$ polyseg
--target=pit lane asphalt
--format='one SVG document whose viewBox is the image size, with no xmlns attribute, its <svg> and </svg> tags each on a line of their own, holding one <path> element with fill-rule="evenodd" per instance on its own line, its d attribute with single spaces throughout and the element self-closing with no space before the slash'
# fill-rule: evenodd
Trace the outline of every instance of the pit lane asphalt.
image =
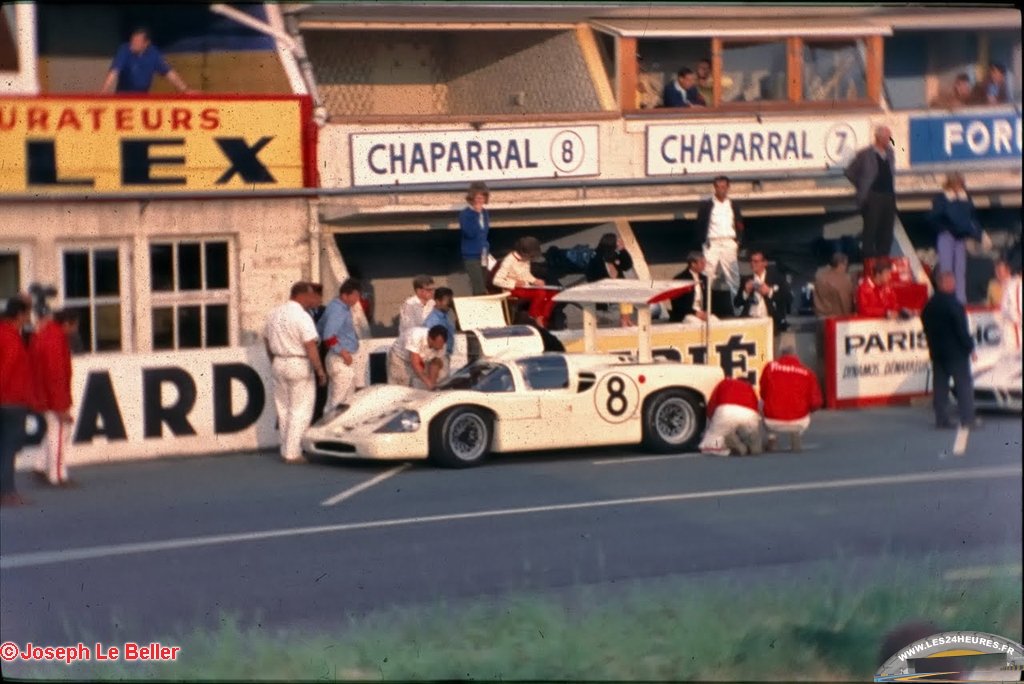
<svg viewBox="0 0 1024 684">
<path fill-rule="evenodd" d="M 224 611 L 266 626 L 345 624 L 347 616 L 399 604 L 680 575 L 747 571 L 847 557 L 945 555 L 956 566 L 971 566 L 991 555 L 1021 559 L 1021 425 L 1019 416 L 985 416 L 985 427 L 972 433 L 967 456 L 940 458 L 954 434 L 933 430 L 925 407 L 818 413 L 800 454 L 777 453 L 754 458 L 681 457 L 653 459 L 634 449 L 589 449 L 575 452 L 502 456 L 479 468 L 450 472 L 419 463 L 331 507 L 320 503 L 396 467 L 391 463 L 322 461 L 290 467 L 263 453 L 78 467 L 72 474 L 82 488 L 50 491 L 19 472 L 19 489 L 35 503 L 0 513 L 0 640 L 57 645 L 82 636 L 141 641 L 188 626 L 213 626 Z M 118 546 L 170 541 L 164 548 Z"/>
</svg>

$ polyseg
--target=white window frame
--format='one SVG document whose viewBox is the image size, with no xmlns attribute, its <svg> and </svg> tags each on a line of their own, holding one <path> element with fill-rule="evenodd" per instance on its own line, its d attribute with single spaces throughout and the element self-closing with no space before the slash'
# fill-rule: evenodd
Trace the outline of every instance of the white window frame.
<svg viewBox="0 0 1024 684">
<path fill-rule="evenodd" d="M 87 349 L 84 353 L 91 354 L 110 354 L 131 352 L 134 348 L 134 312 L 132 304 L 130 247 L 127 241 L 105 241 L 101 242 L 86 242 L 66 243 L 58 245 L 58 270 L 59 280 L 57 284 L 59 308 L 88 306 L 90 310 L 91 329 L 92 339 L 88 341 L 83 340 Z M 69 298 L 65 296 L 66 287 L 65 272 L 65 254 L 85 251 L 89 257 L 90 271 L 89 288 L 91 293 L 94 286 L 93 254 L 98 251 L 111 251 L 116 251 L 118 256 L 119 292 L 118 296 L 108 295 L 97 297 L 93 294 L 86 298 L 77 297 Z M 121 308 L 121 345 L 119 350 L 94 350 L 96 339 L 96 305 L 119 304 Z"/>
<path fill-rule="evenodd" d="M 156 349 L 151 320 L 150 325 L 151 331 L 147 347 L 153 351 L 179 351 L 178 309 L 184 306 L 200 306 L 201 345 L 197 348 L 186 348 L 182 351 L 192 351 L 200 349 L 217 349 L 237 346 L 238 330 L 238 291 L 236 262 L 237 256 L 236 242 L 231 236 L 219 235 L 199 236 L 151 237 L 146 244 L 146 273 L 149 278 L 150 317 L 157 308 L 170 308 L 173 312 L 174 327 L 173 344 L 172 348 Z M 200 266 L 201 288 L 197 290 L 179 290 L 178 247 L 193 244 L 200 245 Z M 212 243 L 225 243 L 227 248 L 228 288 L 210 289 L 206 287 L 206 245 Z M 157 291 L 152 288 L 152 271 L 151 248 L 156 245 L 172 245 L 172 269 L 173 291 Z M 227 323 L 228 334 L 226 347 L 209 347 L 207 341 L 206 305 L 226 305 L 228 309 Z"/>
<path fill-rule="evenodd" d="M 35 279 L 33 252 L 33 245 L 30 243 L 16 242 L 0 242 L 0 254 L 17 256 L 19 261 L 19 275 L 18 292 L 27 292 L 29 286 Z"/>
</svg>

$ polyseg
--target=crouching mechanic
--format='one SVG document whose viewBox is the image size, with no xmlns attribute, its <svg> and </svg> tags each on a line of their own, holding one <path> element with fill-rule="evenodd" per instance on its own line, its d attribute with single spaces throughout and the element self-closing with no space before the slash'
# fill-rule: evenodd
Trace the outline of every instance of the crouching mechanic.
<svg viewBox="0 0 1024 684">
<path fill-rule="evenodd" d="M 760 454 L 762 450 L 761 419 L 758 409 L 758 400 L 753 388 L 747 381 L 725 378 L 715 388 L 707 404 L 709 423 L 699 447 L 700 452 L 723 456 L 734 455 Z"/>
<path fill-rule="evenodd" d="M 810 425 L 810 414 L 821 408 L 823 403 L 818 379 L 812 371 L 804 366 L 795 355 L 792 348 L 782 348 L 781 357 L 766 365 L 762 372 L 760 384 L 765 426 L 768 433 L 768 450 L 774 450 L 778 433 L 789 433 L 791 452 L 801 451 L 801 437 Z"/>
<path fill-rule="evenodd" d="M 388 352 L 388 383 L 420 389 L 433 390 L 443 377 L 445 348 L 448 340 L 448 331 L 443 325 L 436 325 L 430 328 L 421 327 L 411 328 L 397 338 Z"/>
</svg>

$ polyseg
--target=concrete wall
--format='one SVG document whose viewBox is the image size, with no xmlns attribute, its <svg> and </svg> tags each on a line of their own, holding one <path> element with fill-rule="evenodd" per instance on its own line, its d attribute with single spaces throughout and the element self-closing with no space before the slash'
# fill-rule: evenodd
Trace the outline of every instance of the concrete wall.
<svg viewBox="0 0 1024 684">
<path fill-rule="evenodd" d="M 245 346 L 257 342 L 268 310 L 286 299 L 293 281 L 311 278 L 307 200 L 253 200 L 78 203 L 10 203 L 3 205 L 5 228 L 0 247 L 20 247 L 27 255 L 27 281 L 61 284 L 61 248 L 70 245 L 117 245 L 121 251 L 121 268 L 126 271 L 127 288 L 122 288 L 124 344 L 126 351 L 150 351 L 152 338 L 149 245 L 152 240 L 183 238 L 225 238 L 231 245 L 231 276 L 232 344 Z"/>
<path fill-rule="evenodd" d="M 600 111 L 601 107 L 596 91 L 574 32 L 531 31 L 527 32 L 500 31 L 464 33 L 449 42 L 446 70 L 449 78 L 449 109 L 452 114 L 509 114 L 523 112 L 539 113 Z"/>
</svg>

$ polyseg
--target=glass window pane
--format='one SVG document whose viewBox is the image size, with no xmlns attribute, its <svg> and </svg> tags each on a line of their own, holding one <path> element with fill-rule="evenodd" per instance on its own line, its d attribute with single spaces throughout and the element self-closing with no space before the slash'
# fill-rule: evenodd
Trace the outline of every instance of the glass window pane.
<svg viewBox="0 0 1024 684">
<path fill-rule="evenodd" d="M 201 310 L 200 306 L 183 306 L 178 308 L 178 349 L 192 349 L 201 348 L 202 344 L 201 331 Z"/>
<path fill-rule="evenodd" d="M 229 345 L 228 322 L 228 305 L 208 305 L 206 308 L 206 347 L 225 347 Z"/>
<path fill-rule="evenodd" d="M 90 296 L 89 287 L 89 260 L 87 252 L 64 252 L 64 298 L 86 298 Z"/>
<path fill-rule="evenodd" d="M 119 273 L 119 259 L 117 250 L 98 250 L 93 253 L 94 275 L 94 296 L 120 295 Z"/>
<path fill-rule="evenodd" d="M 173 291 L 174 287 L 173 274 L 173 244 L 151 244 L 150 249 L 151 281 L 152 291 Z"/>
<path fill-rule="evenodd" d="M 174 311 L 172 307 L 154 308 L 152 317 L 153 337 L 153 350 L 170 350 L 174 349 Z"/>
<path fill-rule="evenodd" d="M 787 76 L 787 52 L 785 42 L 771 43 L 728 43 L 723 46 L 722 67 L 722 102 L 744 102 L 786 100 L 788 95 Z"/>
<path fill-rule="evenodd" d="M 518 364 L 528 388 L 535 390 L 563 389 L 568 387 L 568 369 L 564 358 L 560 356 L 552 356 L 550 357 L 538 357 L 521 360 Z"/>
<path fill-rule="evenodd" d="M 0 254 L 0 298 L 5 300 L 17 294 L 20 290 L 21 275 L 20 270 L 20 258 L 18 254 Z"/>
<path fill-rule="evenodd" d="M 81 307 L 70 307 L 79 313 L 79 323 L 77 337 L 79 338 L 76 342 L 73 338 L 69 341 L 74 352 L 76 344 L 81 352 L 89 352 L 96 351 L 93 344 L 92 325 L 92 319 L 91 308 L 87 306 Z"/>
<path fill-rule="evenodd" d="M 118 351 L 122 350 L 121 341 L 121 307 L 119 303 L 115 304 L 96 305 L 95 309 L 96 313 L 96 351 Z"/>
<path fill-rule="evenodd" d="M 205 246 L 206 289 L 227 289 L 229 285 L 228 260 L 228 246 L 226 242 L 209 242 Z"/>
<path fill-rule="evenodd" d="M 856 42 L 847 42 L 809 43 L 804 46 L 803 98 L 807 101 L 846 101 L 866 98 L 866 74 Z"/>
<path fill-rule="evenodd" d="M 201 281 L 202 275 L 200 260 L 200 244 L 178 244 L 178 275 L 180 291 L 193 290 L 199 290 L 203 287 Z"/>
</svg>

